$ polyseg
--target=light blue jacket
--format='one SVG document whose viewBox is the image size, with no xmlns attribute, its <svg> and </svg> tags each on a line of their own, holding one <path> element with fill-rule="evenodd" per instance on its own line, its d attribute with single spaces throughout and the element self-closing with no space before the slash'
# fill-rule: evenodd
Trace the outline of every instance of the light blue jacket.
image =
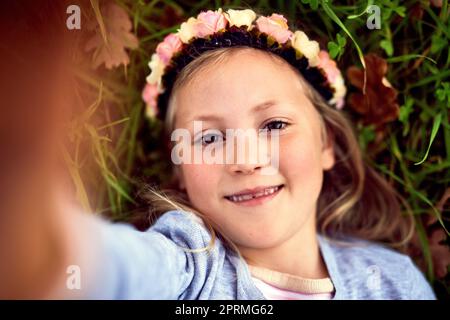
<svg viewBox="0 0 450 320">
<path fill-rule="evenodd" d="M 191 253 L 182 248 L 198 249 L 206 247 L 210 242 L 211 236 L 200 219 L 191 213 L 176 211 L 169 211 L 161 216 L 153 226 L 145 232 L 141 232 L 126 224 L 113 224 L 102 219 L 94 218 L 99 238 L 97 260 L 97 268 L 93 271 L 95 280 L 83 287 L 83 295 L 89 299 L 266 299 L 252 281 L 247 264 L 226 248 L 220 240 L 216 239 L 214 247 L 210 252 Z M 334 299 L 436 299 L 430 285 L 409 257 L 379 244 L 351 238 L 353 245 L 345 247 L 340 246 L 318 234 L 320 249 L 335 289 Z"/>
</svg>

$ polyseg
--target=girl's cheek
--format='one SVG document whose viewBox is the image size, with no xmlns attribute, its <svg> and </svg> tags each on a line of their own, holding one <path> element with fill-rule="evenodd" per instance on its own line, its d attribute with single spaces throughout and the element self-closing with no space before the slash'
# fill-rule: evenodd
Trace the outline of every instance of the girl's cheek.
<svg viewBox="0 0 450 320">
<path fill-rule="evenodd" d="M 188 189 L 188 192 L 193 199 L 202 198 L 208 197 L 214 190 L 217 190 L 216 178 L 217 174 L 217 169 L 215 165 L 205 164 L 184 164 L 183 169 L 186 188 Z"/>
<path fill-rule="evenodd" d="M 199 182 L 206 178 L 208 173 L 207 170 L 203 169 L 204 165 L 200 164 L 185 164 L 183 168 L 185 181 L 187 186 L 191 189 L 201 188 L 204 185 Z"/>
<path fill-rule="evenodd" d="M 280 147 L 279 151 L 280 163 L 280 168 L 281 174 L 288 178 L 293 175 L 307 176 L 318 172 L 320 166 L 320 162 L 317 144 L 311 137 L 301 137 L 298 135 L 293 135 L 280 140 Z"/>
</svg>

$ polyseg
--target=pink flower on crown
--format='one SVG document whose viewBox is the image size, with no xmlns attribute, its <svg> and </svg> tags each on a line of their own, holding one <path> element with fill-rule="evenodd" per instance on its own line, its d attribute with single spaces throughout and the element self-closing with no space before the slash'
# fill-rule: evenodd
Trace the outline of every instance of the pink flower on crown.
<svg viewBox="0 0 450 320">
<path fill-rule="evenodd" d="M 273 14 L 269 17 L 262 16 L 257 19 L 256 23 L 259 30 L 260 31 L 269 35 L 273 37 L 278 43 L 283 44 L 292 37 L 293 33 L 289 29 L 287 24 L 287 20 L 281 15 L 277 14 Z"/>
<path fill-rule="evenodd" d="M 338 99 L 337 98 L 336 107 L 338 110 L 342 110 L 344 106 L 345 102 L 345 99 L 342 97 Z"/>
<path fill-rule="evenodd" d="M 345 86 L 344 80 L 340 71 L 337 66 L 336 62 L 331 59 L 327 51 L 321 50 L 319 53 L 319 62 L 318 67 L 322 69 L 325 72 L 327 79 L 331 86 L 335 91 L 334 96 L 329 102 L 335 105 L 337 109 L 342 109 L 344 105 L 346 92 L 347 90 Z"/>
<path fill-rule="evenodd" d="M 334 83 L 339 75 L 340 75 L 340 70 L 339 70 L 335 61 L 331 59 L 327 51 L 323 50 L 322 49 L 319 53 L 319 62 L 318 67 L 319 67 L 325 71 L 327 78 L 330 83 Z"/>
<path fill-rule="evenodd" d="M 157 98 L 159 93 L 157 84 L 151 84 L 147 83 L 142 93 L 142 98 L 143 100 L 146 104 L 146 114 L 148 117 L 152 117 L 156 116 L 158 112 L 157 105 Z"/>
<path fill-rule="evenodd" d="M 228 22 L 222 12 L 221 8 L 216 11 L 209 10 L 205 12 L 201 12 L 197 17 L 197 20 L 194 26 L 196 37 L 200 37 L 203 38 L 209 35 L 211 35 L 225 28 Z"/>
<path fill-rule="evenodd" d="M 175 34 L 170 34 L 165 37 L 163 42 L 159 43 L 156 49 L 156 51 L 158 55 L 166 66 L 174 54 L 180 50 L 182 46 L 182 43 L 179 37 Z"/>
</svg>

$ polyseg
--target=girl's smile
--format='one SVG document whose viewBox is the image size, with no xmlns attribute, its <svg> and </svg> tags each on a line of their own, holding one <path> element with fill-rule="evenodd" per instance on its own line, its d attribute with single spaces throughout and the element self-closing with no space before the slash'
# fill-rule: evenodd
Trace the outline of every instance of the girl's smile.
<svg viewBox="0 0 450 320">
<path fill-rule="evenodd" d="M 264 187 L 264 186 L 251 189 L 246 189 L 234 194 L 223 197 L 234 204 L 244 206 L 253 206 L 260 205 L 266 203 L 274 198 L 281 192 L 284 185 L 282 184 L 280 185 L 270 186 Z"/>
</svg>

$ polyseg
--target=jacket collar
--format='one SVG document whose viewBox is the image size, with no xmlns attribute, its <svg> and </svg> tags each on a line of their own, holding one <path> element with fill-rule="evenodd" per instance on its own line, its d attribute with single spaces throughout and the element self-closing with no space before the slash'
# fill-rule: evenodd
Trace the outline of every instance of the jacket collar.
<svg viewBox="0 0 450 320">
<path fill-rule="evenodd" d="M 231 260 L 236 269 L 237 275 L 237 299 L 240 300 L 267 300 L 256 286 L 252 280 L 250 271 L 246 262 L 242 259 L 233 254 Z M 345 293 L 345 289 L 337 267 L 337 263 L 333 248 L 329 239 L 319 234 L 317 234 L 318 241 L 321 253 L 327 268 L 331 280 L 334 286 L 335 292 L 332 300 L 337 300 L 348 299 Z"/>
</svg>

